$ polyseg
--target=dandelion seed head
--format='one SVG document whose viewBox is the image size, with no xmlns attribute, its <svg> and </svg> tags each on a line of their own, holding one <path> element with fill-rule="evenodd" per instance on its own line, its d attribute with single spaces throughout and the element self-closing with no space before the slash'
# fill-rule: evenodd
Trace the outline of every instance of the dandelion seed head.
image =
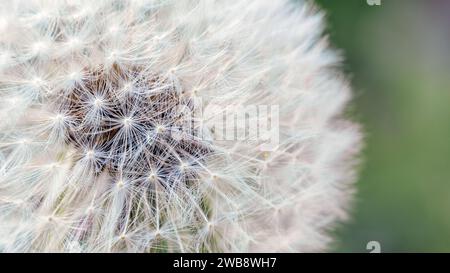
<svg viewBox="0 0 450 273">
<path fill-rule="evenodd" d="M 341 115 L 352 95 L 350 87 L 338 68 L 340 59 L 323 38 L 323 14 L 306 1 L 236 0 L 199 0 L 185 1 L 163 0 L 97 1 L 11 0 L 11 7 L 0 7 L 0 129 L 0 252 L 234 252 L 257 251 L 323 251 L 332 241 L 328 231 L 338 222 L 346 219 L 356 175 L 355 168 L 361 140 L 359 126 Z M 222 130 L 211 125 L 208 117 L 195 115 L 198 104 L 223 110 L 228 106 L 279 105 L 279 142 L 270 151 L 262 150 L 259 141 L 215 139 Z"/>
</svg>

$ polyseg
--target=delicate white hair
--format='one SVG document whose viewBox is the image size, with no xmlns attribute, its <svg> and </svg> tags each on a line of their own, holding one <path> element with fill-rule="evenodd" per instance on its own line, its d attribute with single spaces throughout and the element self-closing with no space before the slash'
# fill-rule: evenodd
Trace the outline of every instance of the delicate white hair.
<svg viewBox="0 0 450 273">
<path fill-rule="evenodd" d="M 360 149 L 361 136 L 359 126 L 342 115 L 351 95 L 349 84 L 339 70 L 340 58 L 323 36 L 323 13 L 303 1 L 273 0 L 128 0 L 58 0 L 6 1 L 0 6 L 0 161 L 0 251 L 9 252 L 302 252 L 326 250 L 331 240 L 329 232 L 339 220 L 345 220 L 354 187 L 356 157 Z M 192 133 L 181 140 L 168 135 L 167 131 L 179 128 L 179 105 L 191 109 L 199 97 L 204 105 L 279 105 L 279 143 L 268 152 L 253 142 L 242 140 L 226 141 L 198 138 Z M 194 130 L 214 134 L 206 121 Z"/>
</svg>

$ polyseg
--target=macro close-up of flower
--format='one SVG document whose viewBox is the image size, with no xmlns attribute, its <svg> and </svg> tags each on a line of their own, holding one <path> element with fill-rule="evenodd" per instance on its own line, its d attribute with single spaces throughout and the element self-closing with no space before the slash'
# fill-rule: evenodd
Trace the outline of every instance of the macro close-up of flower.
<svg viewBox="0 0 450 273">
<path fill-rule="evenodd" d="M 347 115 L 347 105 L 352 99 L 352 87 L 341 67 L 342 55 L 327 40 L 324 13 L 312 1 L 266 0 L 97 0 L 2 0 L 0 11 L 0 252 L 320 252 L 329 250 L 335 227 L 346 220 L 351 210 L 362 142 L 362 127 Z"/>
</svg>

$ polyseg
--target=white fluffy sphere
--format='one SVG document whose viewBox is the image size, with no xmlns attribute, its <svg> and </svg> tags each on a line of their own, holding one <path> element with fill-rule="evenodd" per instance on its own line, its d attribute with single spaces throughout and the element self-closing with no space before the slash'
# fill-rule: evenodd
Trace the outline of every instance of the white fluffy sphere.
<svg viewBox="0 0 450 273">
<path fill-rule="evenodd" d="M 63 0 L 17 1 L 4 2 L 0 8 L 0 160 L 0 252 L 184 252 L 323 251 L 330 241 L 328 232 L 337 221 L 345 219 L 355 180 L 355 156 L 359 153 L 361 136 L 357 125 L 343 116 L 343 111 L 351 96 L 351 90 L 345 78 L 339 71 L 340 58 L 323 37 L 323 14 L 303 1 L 271 0 L 128 0 Z M 231 114 L 236 123 L 252 129 L 247 138 L 228 125 L 222 128 L 217 116 L 226 120 Z M 267 120 L 272 126 L 267 138 L 261 138 L 261 113 L 268 109 L 277 110 Z M 242 115 L 234 116 L 232 109 L 250 108 Z M 258 114 L 246 122 L 247 114 L 255 109 Z M 210 111 L 194 116 L 199 106 Z"/>
</svg>

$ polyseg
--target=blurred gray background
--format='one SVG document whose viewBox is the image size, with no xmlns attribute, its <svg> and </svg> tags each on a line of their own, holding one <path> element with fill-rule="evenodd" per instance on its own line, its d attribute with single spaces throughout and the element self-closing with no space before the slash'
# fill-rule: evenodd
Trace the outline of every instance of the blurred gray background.
<svg viewBox="0 0 450 273">
<path fill-rule="evenodd" d="M 366 252 L 367 241 L 380 241 L 382 252 L 450 252 L 450 0 L 381 0 L 381 6 L 369 6 L 365 0 L 315 0 L 326 11 L 329 25 L 328 32 L 335 47 L 341 49 L 346 59 L 344 66 L 352 81 L 355 92 L 355 99 L 350 110 L 355 119 L 363 123 L 366 131 L 366 148 L 363 154 L 364 163 L 358 184 L 358 193 L 351 221 L 340 226 L 336 232 L 337 241 L 333 250 L 339 252 Z"/>
</svg>

